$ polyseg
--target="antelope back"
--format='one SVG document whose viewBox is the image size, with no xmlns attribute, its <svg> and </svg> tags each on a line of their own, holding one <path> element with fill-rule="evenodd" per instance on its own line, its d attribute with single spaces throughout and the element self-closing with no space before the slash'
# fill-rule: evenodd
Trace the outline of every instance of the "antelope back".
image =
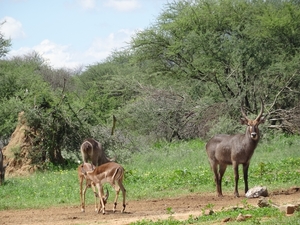
<svg viewBox="0 0 300 225">
<path fill-rule="evenodd" d="M 96 169 L 92 172 L 88 172 L 88 174 L 92 176 L 96 176 L 98 181 L 103 181 L 105 180 L 113 182 L 116 180 L 120 180 L 123 179 L 124 171 L 123 167 L 119 164 L 114 162 L 109 162 L 94 168 Z"/>
</svg>

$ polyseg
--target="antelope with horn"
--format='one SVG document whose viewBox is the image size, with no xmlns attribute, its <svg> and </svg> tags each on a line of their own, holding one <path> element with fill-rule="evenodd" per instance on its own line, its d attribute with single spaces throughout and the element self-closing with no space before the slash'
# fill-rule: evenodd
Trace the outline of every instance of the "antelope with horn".
<svg viewBox="0 0 300 225">
<path fill-rule="evenodd" d="M 103 186 L 101 186 L 105 183 L 109 183 L 115 190 L 116 194 L 114 202 L 113 212 L 117 211 L 116 210 L 117 203 L 118 197 L 120 190 L 122 191 L 123 199 L 123 208 L 121 212 L 123 213 L 125 210 L 126 205 L 125 202 L 126 195 L 126 191 L 123 185 L 124 172 L 124 168 L 119 164 L 114 162 L 109 162 L 95 168 L 94 170 L 90 171 L 86 171 L 85 168 L 84 163 L 81 167 L 81 171 L 85 178 L 90 180 L 94 183 L 98 190 L 98 194 L 100 199 L 100 203 L 98 204 L 101 206 L 101 210 L 99 206 L 98 213 L 102 210 L 102 213 L 105 214 L 105 206 L 102 195 L 103 195 Z"/>
<path fill-rule="evenodd" d="M 222 191 L 221 185 L 223 176 L 228 165 L 232 165 L 234 170 L 235 185 L 234 194 L 237 197 L 239 197 L 238 188 L 238 178 L 239 180 L 238 168 L 239 164 L 243 164 L 243 171 L 245 187 L 245 194 L 248 190 L 248 171 L 250 163 L 251 158 L 258 143 L 260 138 L 259 130 L 258 125 L 264 122 L 263 111 L 264 105 L 261 99 L 261 107 L 259 115 L 257 116 L 255 120 L 252 120 L 247 117 L 242 106 L 241 108 L 241 112 L 243 116 L 241 119 L 241 123 L 247 126 L 245 134 L 240 134 L 230 135 L 220 134 L 216 135 L 210 139 L 206 145 L 206 150 L 211 168 L 214 173 L 214 177 L 217 189 L 217 193 L 219 197 L 223 196 Z"/>
<path fill-rule="evenodd" d="M 81 208 L 81 212 L 85 212 L 85 196 L 87 188 L 91 187 L 93 190 L 95 197 L 95 211 L 98 211 L 97 200 L 98 195 L 95 188 L 95 185 L 90 179 L 86 178 L 85 177 L 82 173 L 82 169 L 85 171 L 92 171 L 94 168 L 92 164 L 88 163 L 84 163 L 84 164 L 79 165 L 78 170 L 78 176 L 80 184 L 80 194 Z M 103 203 L 106 204 L 109 194 L 108 190 L 107 189 L 106 194 L 104 197 L 103 190 L 102 188 L 101 191 L 103 198 Z M 83 189 L 83 183 L 85 179 L 85 185 L 86 183 L 84 190 Z"/>
</svg>

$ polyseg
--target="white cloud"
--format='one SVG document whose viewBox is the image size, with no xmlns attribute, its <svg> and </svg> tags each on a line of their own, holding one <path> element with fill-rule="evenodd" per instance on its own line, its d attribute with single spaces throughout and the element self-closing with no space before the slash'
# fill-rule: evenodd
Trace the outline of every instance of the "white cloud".
<svg viewBox="0 0 300 225">
<path fill-rule="evenodd" d="M 5 39 L 11 38 L 12 39 L 21 39 L 26 37 L 25 33 L 23 30 L 21 22 L 20 22 L 15 19 L 11 17 L 6 16 L 0 20 L 0 23 L 4 23 L 1 27 L 1 31 L 3 34 Z"/>
<path fill-rule="evenodd" d="M 95 9 L 96 5 L 96 1 L 94 0 L 78 0 L 79 5 L 84 9 L 86 10 L 90 10 Z"/>
<path fill-rule="evenodd" d="M 139 4 L 138 0 L 107 0 L 107 3 L 106 1 L 105 6 L 113 8 L 119 11 L 131 11 L 136 9 L 140 7 L 140 2 Z"/>
<path fill-rule="evenodd" d="M 126 46 L 134 32 L 129 30 L 126 30 L 122 29 L 124 30 L 120 30 L 116 33 L 113 33 L 109 34 L 109 36 L 103 39 L 104 38 L 96 38 L 93 42 L 90 47 L 85 53 L 85 58 L 89 58 L 94 60 L 94 62 L 99 62 L 105 59 L 111 54 L 113 50 L 120 50 L 121 48 Z"/>
<path fill-rule="evenodd" d="M 32 48 L 27 47 L 23 47 L 17 50 L 13 50 L 8 53 L 7 57 L 11 57 L 16 56 L 25 55 L 34 51 L 38 53 L 41 57 L 43 57 L 47 64 L 53 67 L 54 68 L 63 68 L 61 67 L 70 68 L 76 68 L 82 65 L 83 64 L 76 60 L 76 53 L 74 53 L 70 47 L 71 46 L 63 45 L 59 45 L 46 39 L 41 42 L 41 43 L 37 45 Z"/>
<path fill-rule="evenodd" d="M 47 39 L 44 40 L 39 44 L 31 48 L 25 47 L 21 48 L 17 50 L 13 50 L 8 53 L 8 57 L 24 55 L 34 51 L 36 52 L 44 58 L 48 65 L 52 66 L 54 68 L 68 68 L 72 69 L 77 68 L 83 65 L 87 66 L 104 60 L 115 50 L 119 50 L 126 45 L 129 41 L 134 32 L 129 30 L 123 30 L 125 29 L 117 31 L 119 32 L 109 34 L 106 38 L 97 38 L 91 43 L 89 48 L 84 52 L 80 52 L 76 51 L 69 45 L 60 45 L 51 41 Z"/>
<path fill-rule="evenodd" d="M 74 59 L 74 54 L 70 48 L 70 46 L 64 45 L 59 45 L 46 39 L 42 41 L 39 45 L 36 46 L 32 49 L 34 50 L 40 54 L 50 65 L 56 68 L 65 67 L 74 67 L 78 66 L 79 62 L 78 64 Z"/>
</svg>

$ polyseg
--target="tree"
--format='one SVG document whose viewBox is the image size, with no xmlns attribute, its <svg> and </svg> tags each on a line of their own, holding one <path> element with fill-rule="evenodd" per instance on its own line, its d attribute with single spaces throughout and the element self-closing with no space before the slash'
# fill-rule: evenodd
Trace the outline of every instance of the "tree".
<svg viewBox="0 0 300 225">
<path fill-rule="evenodd" d="M 29 154 L 32 162 L 40 165 L 48 161 L 55 163 L 62 163 L 72 154 L 76 154 L 82 140 L 90 135 L 87 124 L 78 112 L 80 105 L 75 102 L 76 98 L 71 92 L 67 91 L 66 84 L 71 78 L 66 75 L 63 70 L 56 70 L 46 65 L 41 57 L 37 53 L 33 53 L 19 57 L 14 57 L 9 60 L 0 60 L 0 81 L 1 85 L 0 92 L 0 101 L 1 105 L 0 112 L 0 136 L 1 140 L 8 140 L 17 124 L 17 115 L 23 110 L 25 119 L 30 130 L 24 132 L 27 136 L 26 140 L 30 140 L 32 146 L 32 150 Z M 55 76 L 55 80 L 50 78 Z"/>
<path fill-rule="evenodd" d="M 6 22 L 2 22 L 0 25 L 0 59 L 6 55 L 9 51 L 9 47 L 11 46 L 11 40 L 9 39 L 5 39 L 3 32 L 1 32 L 1 26 Z"/>
<path fill-rule="evenodd" d="M 197 0 L 195 1 L 178 1 L 168 4 L 153 26 L 136 34 L 131 43 L 134 58 L 141 66 L 145 65 L 151 67 L 154 72 L 158 70 L 165 74 L 172 73 L 174 78 L 181 77 L 195 81 L 190 90 L 202 90 L 197 97 L 211 96 L 217 101 L 232 103 L 231 99 L 243 100 L 247 107 L 254 113 L 258 113 L 260 97 L 269 102 L 275 102 L 270 107 L 291 107 L 299 99 L 300 95 L 296 88 L 300 83 L 299 63 L 300 25 L 299 17 L 300 13 L 299 4 L 292 1 L 284 1 L 212 0 Z"/>
</svg>

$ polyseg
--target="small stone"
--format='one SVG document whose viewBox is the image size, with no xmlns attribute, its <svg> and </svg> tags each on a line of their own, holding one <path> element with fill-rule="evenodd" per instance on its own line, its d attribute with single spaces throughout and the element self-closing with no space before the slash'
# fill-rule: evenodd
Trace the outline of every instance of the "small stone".
<svg viewBox="0 0 300 225">
<path fill-rule="evenodd" d="M 236 221 L 238 221 L 239 222 L 247 220 L 246 219 L 241 213 L 237 216 Z"/>
<path fill-rule="evenodd" d="M 261 196 L 266 197 L 268 196 L 268 192 L 266 187 L 265 186 L 261 187 L 263 186 L 257 186 L 255 187 L 254 187 L 248 190 L 246 194 L 244 195 L 248 198 L 257 198 Z"/>
<path fill-rule="evenodd" d="M 290 205 L 284 205 L 279 207 L 280 211 L 281 211 L 287 214 L 288 215 L 293 214 L 295 212 L 296 206 L 294 205 L 288 204 Z"/>
<path fill-rule="evenodd" d="M 258 200 L 258 205 L 260 208 L 265 207 L 271 206 L 270 205 L 267 198 L 263 197 L 259 197 L 261 198 Z"/>
<path fill-rule="evenodd" d="M 231 218 L 229 217 L 225 218 L 222 220 L 223 223 L 231 221 Z"/>
<path fill-rule="evenodd" d="M 214 214 L 214 211 L 212 209 L 208 209 L 204 211 L 204 215 L 206 215 L 206 216 Z"/>
</svg>

